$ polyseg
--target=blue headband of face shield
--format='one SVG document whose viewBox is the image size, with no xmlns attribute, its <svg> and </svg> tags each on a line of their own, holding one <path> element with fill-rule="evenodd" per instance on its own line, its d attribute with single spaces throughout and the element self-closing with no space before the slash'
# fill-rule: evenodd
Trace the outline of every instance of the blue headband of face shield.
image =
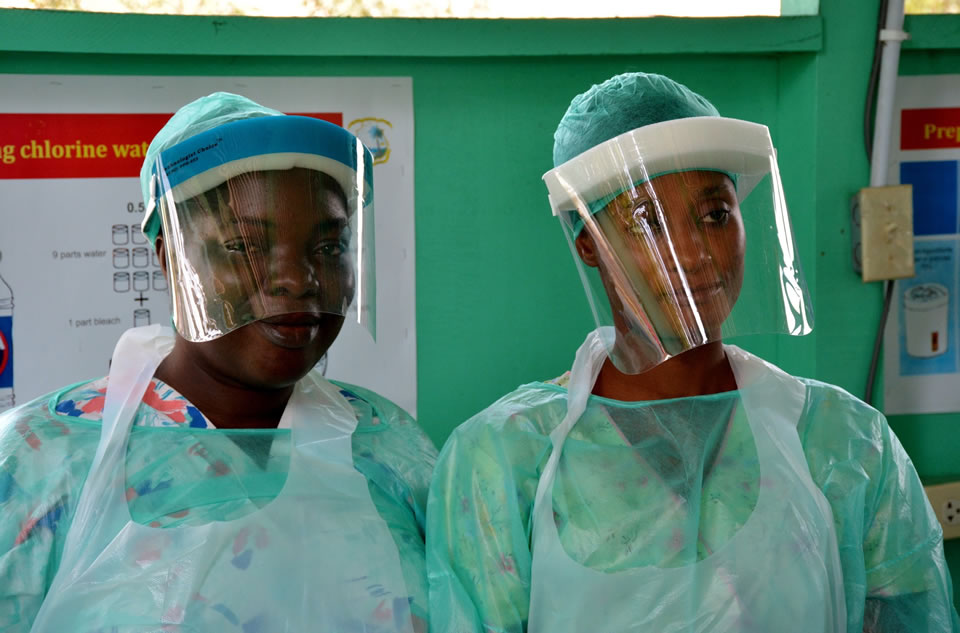
<svg viewBox="0 0 960 633">
<path fill-rule="evenodd" d="M 674 170 L 657 173 L 649 178 L 641 179 L 632 183 L 635 188 L 649 181 L 651 181 L 661 176 L 692 171 L 707 171 L 719 173 L 726 175 L 733 183 L 736 189 L 738 182 L 737 175 L 721 170 L 706 168 Z M 589 203 L 590 215 L 595 215 L 604 209 L 616 198 L 625 192 L 626 188 Z M 573 225 L 574 239 L 578 236 L 582 230 L 584 225 L 584 220 L 574 210 L 571 214 L 573 221 Z"/>
<path fill-rule="evenodd" d="M 311 117 L 288 115 L 251 118 L 228 123 L 193 136 L 161 152 L 151 169 L 152 201 L 147 201 L 149 215 L 144 221 L 143 232 L 152 243 L 161 231 L 161 220 L 155 201 L 188 181 L 199 180 L 204 182 L 203 188 L 211 189 L 232 176 L 229 166 L 234 165 L 236 173 L 304 167 L 327 171 L 317 165 L 319 160 L 353 173 L 361 172 L 365 183 L 362 206 L 370 205 L 373 195 L 373 161 L 371 153 L 347 130 L 332 123 Z M 340 184 L 348 196 L 355 192 L 355 178 L 343 178 Z"/>
</svg>

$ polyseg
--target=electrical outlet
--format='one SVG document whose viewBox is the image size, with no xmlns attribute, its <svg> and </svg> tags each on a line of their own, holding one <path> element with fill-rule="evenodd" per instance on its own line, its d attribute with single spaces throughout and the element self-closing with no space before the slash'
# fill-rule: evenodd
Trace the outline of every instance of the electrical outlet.
<svg viewBox="0 0 960 633">
<path fill-rule="evenodd" d="M 960 537 L 960 481 L 926 486 L 925 491 L 938 518 L 943 529 L 945 539 L 956 538 Z"/>
<path fill-rule="evenodd" d="M 861 189 L 856 197 L 851 215 L 852 231 L 859 229 L 860 248 L 854 247 L 855 269 L 859 255 L 862 278 L 865 282 L 906 278 L 914 275 L 912 185 L 900 185 L 898 186 L 872 187 Z M 855 243 L 858 237 L 852 234 Z"/>
<path fill-rule="evenodd" d="M 960 524 L 960 501 L 951 499 L 942 504 L 941 513 L 946 524 L 951 525 L 955 525 Z"/>
</svg>

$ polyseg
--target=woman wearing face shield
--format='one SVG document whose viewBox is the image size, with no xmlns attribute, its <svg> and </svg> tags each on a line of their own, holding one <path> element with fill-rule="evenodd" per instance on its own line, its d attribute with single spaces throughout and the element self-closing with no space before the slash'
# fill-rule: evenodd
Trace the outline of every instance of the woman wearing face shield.
<svg viewBox="0 0 960 633">
<path fill-rule="evenodd" d="M 426 630 L 423 518 L 427 483 L 436 452 L 431 443 L 405 411 L 368 389 L 328 381 L 314 369 L 348 318 L 373 326 L 375 288 L 372 273 L 372 161 L 369 152 L 347 130 L 317 119 L 284 115 L 237 96 L 219 92 L 184 106 L 152 141 L 141 175 L 147 211 L 142 230 L 154 244 L 171 289 L 174 331 L 156 325 L 127 331 L 116 346 L 108 378 L 68 387 L 0 415 L 0 630 L 42 633 L 197 631 L 250 633 L 360 631 L 402 633 Z"/>
<path fill-rule="evenodd" d="M 801 336 L 813 329 L 810 301 L 796 255 L 773 146 L 766 126 L 721 117 L 708 101 L 664 76 L 633 73 L 615 77 L 574 99 L 555 133 L 554 168 L 544 176 L 552 208 L 570 243 L 597 325 L 578 351 L 571 371 L 553 380 L 521 386 L 461 426 L 441 452 L 429 495 L 427 560 L 433 618 L 469 597 L 477 615 L 457 630 L 512 632 L 870 632 L 959 630 L 950 579 L 943 556 L 942 533 L 910 461 L 881 414 L 835 386 L 795 377 L 722 340 L 733 335 L 772 333 Z"/>
</svg>

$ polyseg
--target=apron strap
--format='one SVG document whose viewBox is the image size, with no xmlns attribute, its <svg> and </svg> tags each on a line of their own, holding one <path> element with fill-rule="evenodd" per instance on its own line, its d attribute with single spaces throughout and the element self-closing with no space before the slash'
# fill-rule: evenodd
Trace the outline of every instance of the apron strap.
<svg viewBox="0 0 960 633">
<path fill-rule="evenodd" d="M 540 477 L 534 503 L 534 508 L 541 507 L 544 495 L 551 494 L 553 482 L 564 442 L 570 431 L 583 414 L 597 377 L 607 357 L 607 348 L 598 329 L 588 333 L 586 340 L 577 351 L 568 386 L 567 411 L 563 420 L 551 433 L 552 452 Z"/>
<path fill-rule="evenodd" d="M 600 371 L 607 357 L 607 352 L 599 331 L 595 330 L 588 334 L 587 338 L 577 351 L 568 386 L 567 412 L 563 420 L 551 433 L 551 439 L 555 447 L 562 444 L 566 436 L 585 411 L 588 400 Z"/>
<path fill-rule="evenodd" d="M 73 560 L 91 546 L 84 531 L 72 527 L 96 525 L 116 517 L 119 508 L 126 503 L 124 492 L 124 469 L 116 466 L 123 463 L 130 430 L 137 409 L 158 365 L 173 346 L 172 331 L 157 324 L 128 330 L 121 335 L 112 358 L 101 425 L 101 435 L 95 456 L 77 502 L 75 514 L 64 544 L 63 560 Z"/>
<path fill-rule="evenodd" d="M 101 436 L 91 472 L 113 451 L 125 445 L 134 416 L 159 364 L 172 348 L 173 340 L 160 324 L 126 330 L 121 336 L 116 346 L 112 357 L 102 418 Z"/>
<path fill-rule="evenodd" d="M 302 469 L 292 467 L 301 455 L 322 455 L 322 460 L 353 466 L 352 437 L 358 425 L 358 420 L 354 408 L 343 396 L 338 388 L 327 380 L 317 371 L 312 371 L 298 382 L 284 411 L 281 423 L 292 428 L 291 477 Z"/>
<path fill-rule="evenodd" d="M 724 349 L 734 374 L 744 407 L 749 415 L 754 415 L 758 420 L 775 419 L 785 419 L 791 421 L 795 427 L 802 415 L 806 405 L 807 387 L 801 380 L 788 374 L 779 368 L 734 345 L 724 345 Z"/>
</svg>

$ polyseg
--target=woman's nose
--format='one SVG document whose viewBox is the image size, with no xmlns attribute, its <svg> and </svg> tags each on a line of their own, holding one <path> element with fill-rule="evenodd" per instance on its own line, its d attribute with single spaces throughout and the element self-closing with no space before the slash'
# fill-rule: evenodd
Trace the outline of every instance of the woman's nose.
<svg viewBox="0 0 960 633">
<path fill-rule="evenodd" d="M 270 267 L 270 294 L 274 296 L 286 296 L 298 298 L 308 296 L 314 296 L 320 292 L 316 267 L 307 255 L 290 248 L 278 248 L 272 254 Z"/>
<path fill-rule="evenodd" d="M 689 273 L 700 269 L 711 263 L 713 258 L 707 243 L 698 227 L 684 224 L 676 227 L 669 234 L 668 239 L 671 252 L 672 267 L 678 272 Z"/>
</svg>

